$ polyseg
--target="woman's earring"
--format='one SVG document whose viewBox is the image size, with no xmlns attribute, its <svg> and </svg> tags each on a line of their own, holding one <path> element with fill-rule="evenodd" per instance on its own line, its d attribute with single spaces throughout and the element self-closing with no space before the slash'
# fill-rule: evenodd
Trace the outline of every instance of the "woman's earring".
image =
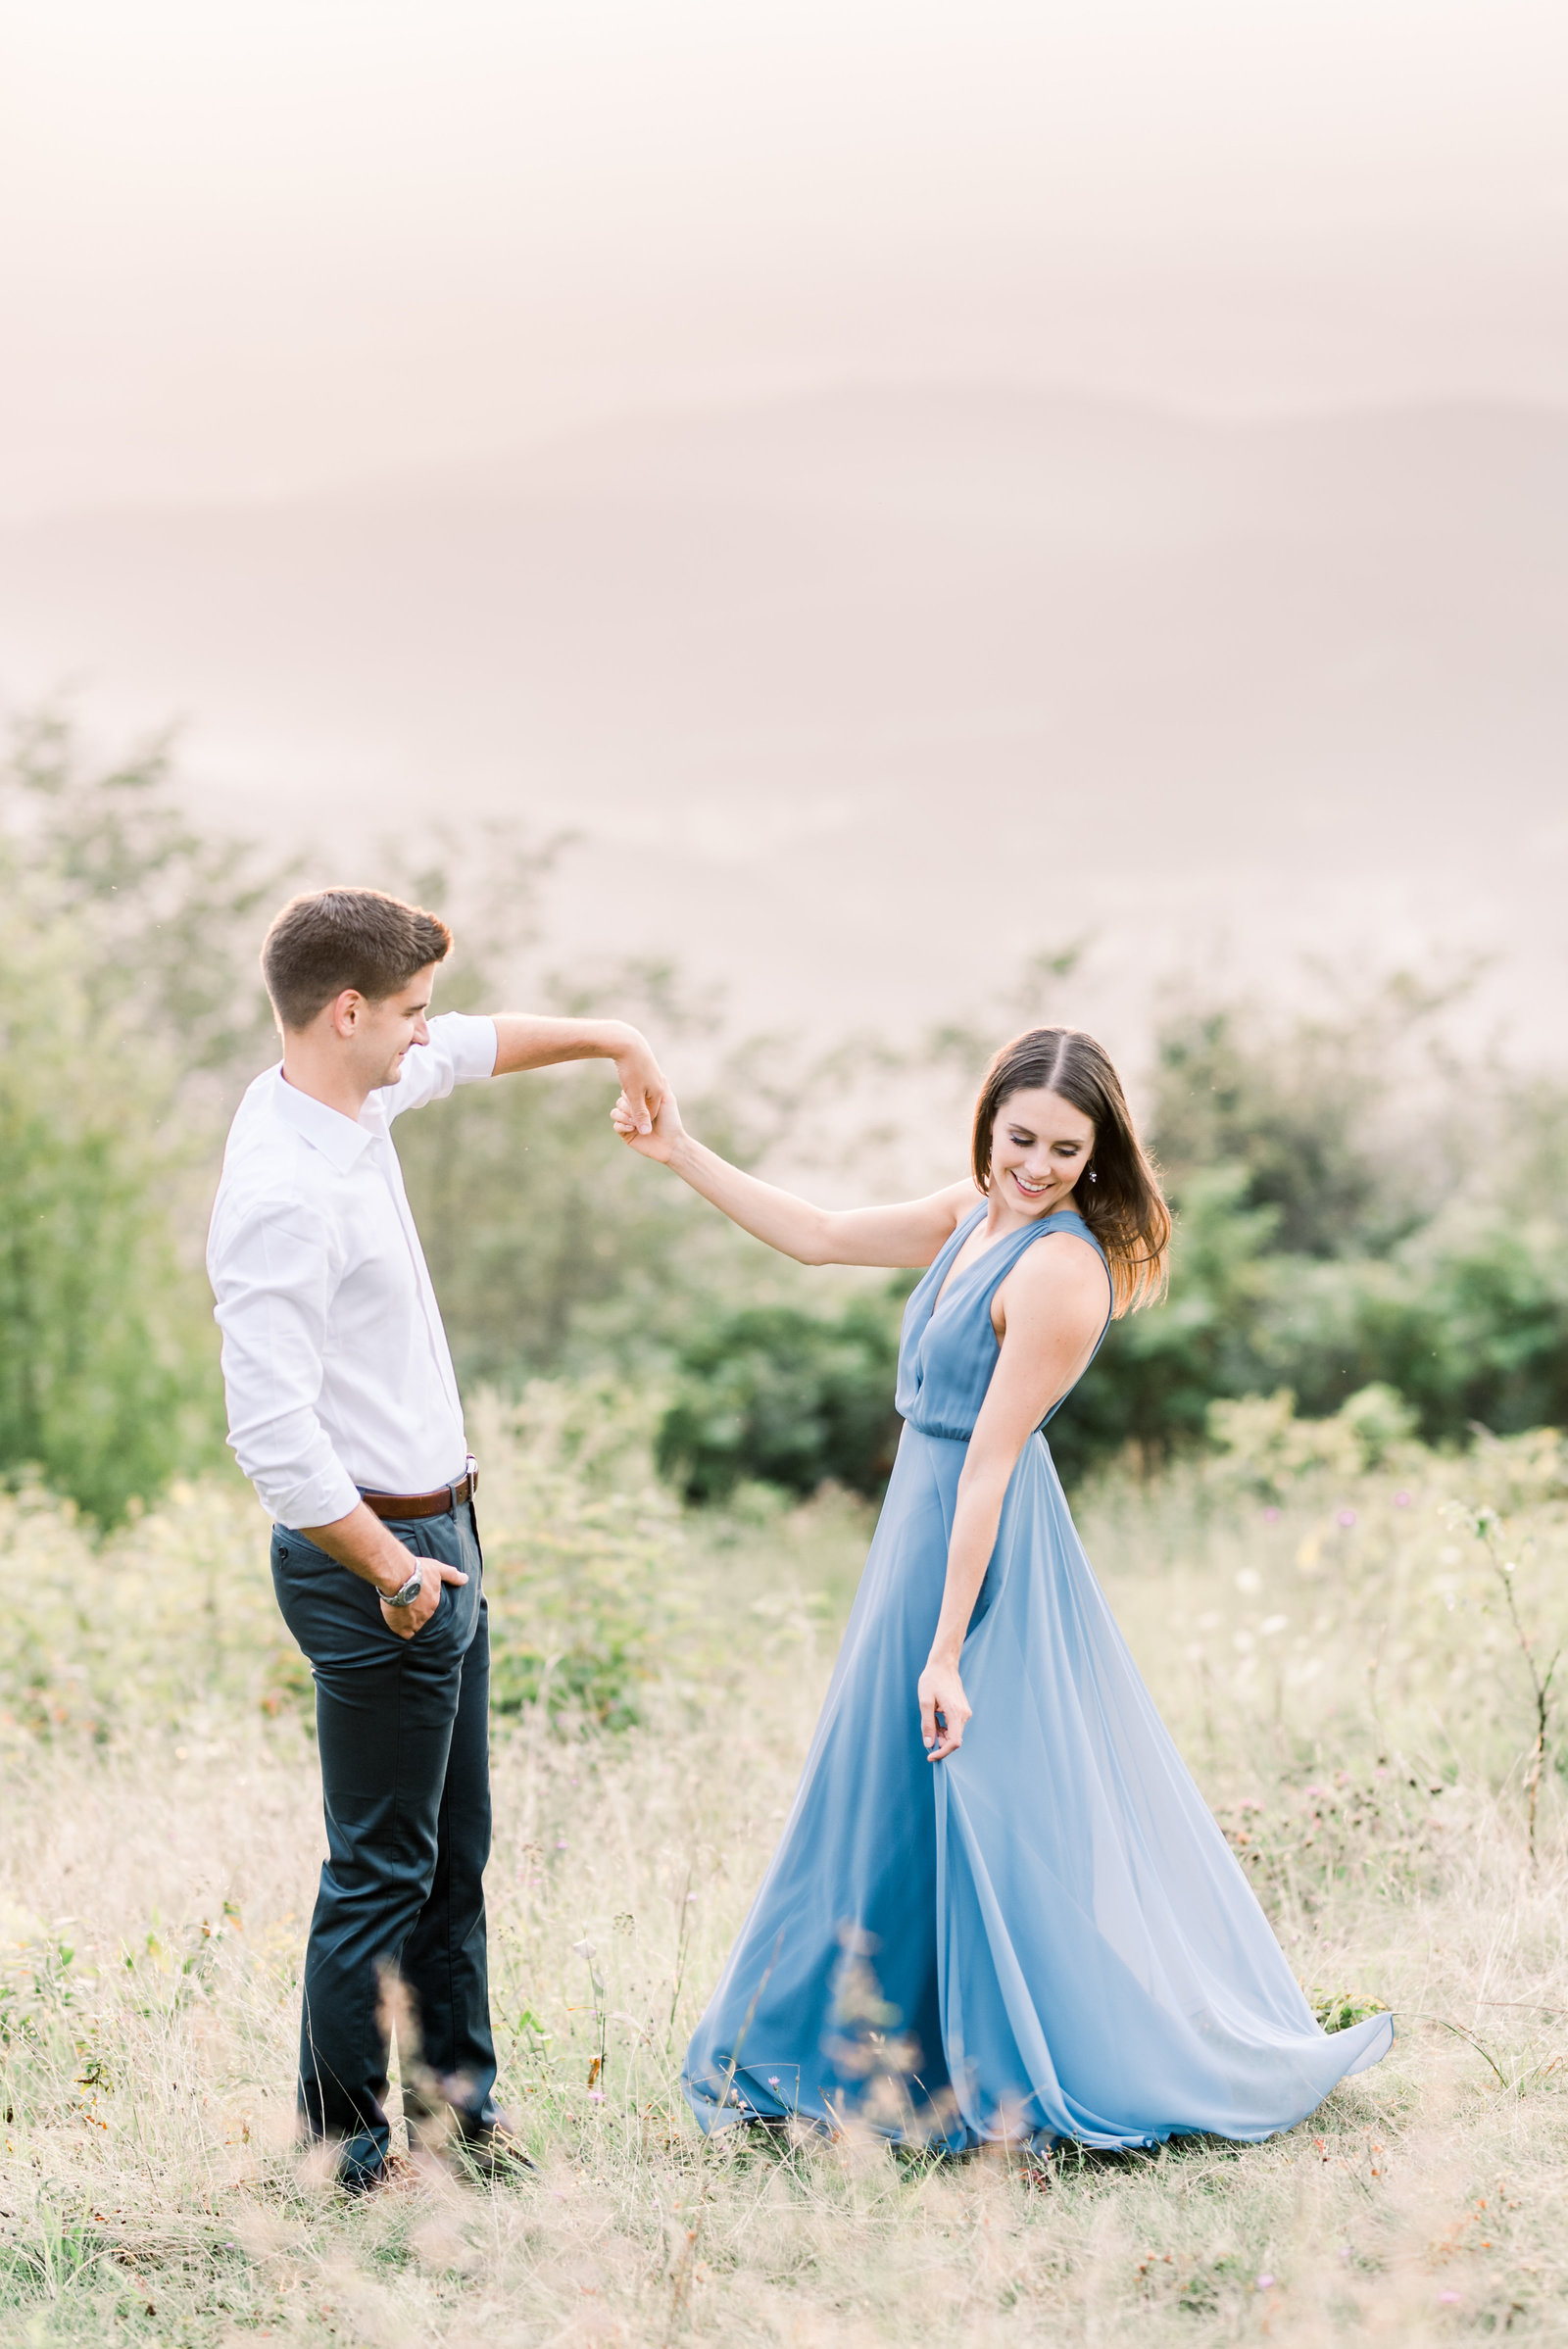
<svg viewBox="0 0 1568 2349">
<path fill-rule="evenodd" d="M 1098 1182 L 1098 1173 L 1092 1165 L 1088 1172 L 1088 1179 L 1092 1184 Z"/>
</svg>

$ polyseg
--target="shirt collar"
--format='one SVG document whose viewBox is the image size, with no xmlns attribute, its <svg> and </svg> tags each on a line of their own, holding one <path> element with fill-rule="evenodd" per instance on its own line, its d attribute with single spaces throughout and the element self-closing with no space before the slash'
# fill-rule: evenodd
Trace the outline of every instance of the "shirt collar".
<svg viewBox="0 0 1568 2349">
<path fill-rule="evenodd" d="M 339 1172 L 349 1172 L 374 1138 L 371 1131 L 287 1082 L 280 1065 L 273 1071 L 273 1105 L 277 1114 L 319 1150 Z"/>
</svg>

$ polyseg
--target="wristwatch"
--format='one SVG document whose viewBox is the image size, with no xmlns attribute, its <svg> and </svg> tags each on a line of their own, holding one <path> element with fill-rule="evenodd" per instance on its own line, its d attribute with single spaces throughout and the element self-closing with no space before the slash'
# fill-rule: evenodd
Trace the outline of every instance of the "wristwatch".
<svg viewBox="0 0 1568 2349">
<path fill-rule="evenodd" d="M 410 1579 L 392 1593 L 380 1593 L 384 1604 L 394 1607 L 406 1607 L 412 1604 L 418 1596 L 422 1587 L 422 1563 L 416 1559 Z"/>
</svg>

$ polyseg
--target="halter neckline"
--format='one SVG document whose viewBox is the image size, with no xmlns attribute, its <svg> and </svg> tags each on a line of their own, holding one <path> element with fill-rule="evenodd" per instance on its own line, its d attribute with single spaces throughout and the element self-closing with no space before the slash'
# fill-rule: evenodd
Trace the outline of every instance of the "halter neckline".
<svg viewBox="0 0 1568 2349">
<path fill-rule="evenodd" d="M 995 1257 L 1000 1257 L 1016 1240 L 1037 1238 L 1046 1227 L 1066 1217 L 1079 1227 L 1083 1236 L 1102 1254 L 1081 1213 L 1072 1207 L 1061 1207 L 1022 1225 L 989 1244 L 961 1272 L 956 1269 L 956 1259 L 975 1228 L 975 1217 L 986 1214 L 989 1202 L 983 1200 L 956 1226 L 935 1263 L 952 1248 L 953 1254 L 943 1270 L 931 1307 L 932 1316 L 940 1309 L 956 1284 L 985 1267 Z"/>
<path fill-rule="evenodd" d="M 1065 1206 L 1021 1226 L 990 1245 L 956 1277 L 953 1262 L 988 1208 L 983 1199 L 955 1229 L 911 1294 L 906 1311 L 900 1357 L 898 1406 L 901 1417 L 924 1434 L 968 1440 L 999 1356 L 999 1343 L 987 1302 L 1032 1243 L 1064 1232 L 1087 1242 L 1109 1273 L 1102 1248 L 1077 1209 Z M 1094 1350 L 1098 1351 L 1111 1317 L 1112 1300 L 1107 1294 L 1105 1321 Z"/>
</svg>

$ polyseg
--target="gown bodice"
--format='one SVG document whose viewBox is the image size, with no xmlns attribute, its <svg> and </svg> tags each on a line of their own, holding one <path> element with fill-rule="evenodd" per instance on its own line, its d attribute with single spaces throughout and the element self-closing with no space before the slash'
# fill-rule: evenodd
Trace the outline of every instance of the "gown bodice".
<svg viewBox="0 0 1568 2349">
<path fill-rule="evenodd" d="M 1104 1263 L 1104 1252 L 1084 1218 L 1073 1209 L 1061 1209 L 1004 1237 L 949 1282 L 953 1262 L 988 1211 L 983 1201 L 956 1229 L 909 1297 L 903 1320 L 896 1399 L 899 1416 L 923 1435 L 968 1441 L 1001 1353 L 991 1317 L 991 1304 L 998 1288 L 1031 1246 L 1055 1233 L 1067 1232 L 1090 1243 Z M 1094 1349 L 1097 1353 L 1111 1318 L 1107 1294 L 1106 1321 Z M 1046 1421 L 1059 1408 L 1065 1394 L 1053 1404 Z"/>
</svg>

